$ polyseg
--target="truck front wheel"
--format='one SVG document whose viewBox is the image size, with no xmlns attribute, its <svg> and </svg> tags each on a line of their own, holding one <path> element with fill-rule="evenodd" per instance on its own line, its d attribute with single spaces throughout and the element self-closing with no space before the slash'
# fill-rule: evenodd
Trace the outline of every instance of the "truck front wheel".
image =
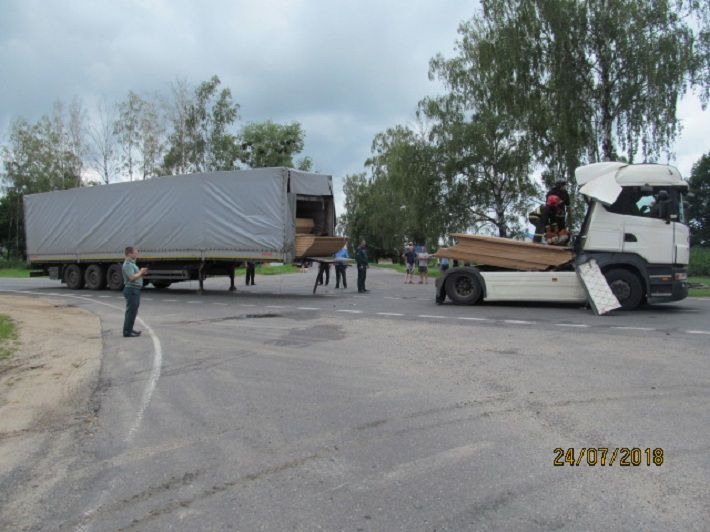
<svg viewBox="0 0 710 532">
<path fill-rule="evenodd" d="M 85 277 L 85 284 L 88 289 L 95 290 L 102 290 L 106 285 L 106 273 L 104 267 L 99 264 L 93 264 L 88 266 L 85 272 L 84 279 Z"/>
<path fill-rule="evenodd" d="M 123 287 L 123 281 L 122 268 L 120 264 L 112 264 L 109 268 L 107 274 L 107 280 L 109 289 L 114 290 L 121 290 Z"/>
<path fill-rule="evenodd" d="M 168 288 L 172 283 L 169 281 L 162 281 L 156 280 L 151 282 L 156 289 L 160 290 Z"/>
<path fill-rule="evenodd" d="M 612 269 L 605 273 L 606 279 L 612 291 L 618 300 L 624 310 L 631 310 L 637 308 L 641 303 L 643 299 L 643 287 L 639 278 L 633 273 L 624 269 Z"/>
<path fill-rule="evenodd" d="M 67 287 L 73 290 L 81 290 L 84 286 L 84 277 L 81 265 L 73 264 L 68 266 L 65 270 L 64 278 L 66 283 Z"/>
<path fill-rule="evenodd" d="M 482 288 L 481 284 L 474 274 L 466 272 L 452 272 L 447 278 L 445 283 L 446 293 L 451 300 L 456 304 L 463 305 L 471 305 L 476 303 L 480 300 L 482 293 Z"/>
</svg>

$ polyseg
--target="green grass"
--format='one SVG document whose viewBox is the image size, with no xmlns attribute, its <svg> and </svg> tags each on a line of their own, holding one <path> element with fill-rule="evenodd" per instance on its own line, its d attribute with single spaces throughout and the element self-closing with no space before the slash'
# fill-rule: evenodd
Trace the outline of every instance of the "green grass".
<svg viewBox="0 0 710 532">
<path fill-rule="evenodd" d="M 371 263 L 370 266 L 379 268 L 395 270 L 396 271 L 403 274 L 406 272 L 406 266 L 399 264 L 381 264 Z M 433 278 L 440 277 L 441 273 L 438 268 L 438 266 L 434 266 L 430 265 L 428 272 L 428 277 Z M 419 277 L 418 269 L 415 269 L 415 276 Z"/>
<path fill-rule="evenodd" d="M 255 276 L 264 275 L 276 275 L 293 273 L 297 273 L 301 271 L 300 267 L 295 265 L 289 264 L 280 265 L 258 264 L 255 269 Z M 235 276 L 246 276 L 246 269 L 242 267 L 235 270 Z"/>
<path fill-rule="evenodd" d="M 29 270 L 24 268 L 4 268 L 0 270 L 0 278 L 29 278 Z"/>
<path fill-rule="evenodd" d="M 694 297 L 710 297 L 710 277 L 704 276 L 689 276 L 689 283 L 701 283 L 708 288 L 691 288 L 689 291 L 689 296 Z"/>
<path fill-rule="evenodd" d="M 15 345 L 16 335 L 15 325 L 9 316 L 0 314 L 0 361 L 9 358 L 16 349 Z"/>
</svg>

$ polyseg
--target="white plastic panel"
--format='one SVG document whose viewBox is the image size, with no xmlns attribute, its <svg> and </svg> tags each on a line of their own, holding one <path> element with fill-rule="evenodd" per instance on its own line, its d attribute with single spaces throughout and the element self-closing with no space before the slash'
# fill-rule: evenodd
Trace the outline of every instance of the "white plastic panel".
<svg viewBox="0 0 710 532">
<path fill-rule="evenodd" d="M 486 285 L 486 301 L 527 301 L 550 302 L 577 302 L 582 303 L 586 301 L 586 294 L 575 272 L 481 272 Z"/>
</svg>

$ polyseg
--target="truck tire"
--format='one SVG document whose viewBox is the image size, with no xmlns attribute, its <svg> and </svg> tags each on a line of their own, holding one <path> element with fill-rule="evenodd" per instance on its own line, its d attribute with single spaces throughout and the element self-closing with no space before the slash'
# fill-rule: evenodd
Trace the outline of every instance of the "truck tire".
<svg viewBox="0 0 710 532">
<path fill-rule="evenodd" d="M 476 303 L 480 300 L 482 293 L 482 287 L 480 281 L 471 272 L 452 272 L 447 278 L 445 284 L 446 294 L 455 304 L 464 305 L 472 305 Z"/>
<path fill-rule="evenodd" d="M 112 290 L 122 290 L 123 286 L 123 279 L 122 268 L 120 264 L 113 264 L 108 268 L 107 275 L 107 280 L 108 288 Z"/>
<path fill-rule="evenodd" d="M 106 287 L 106 272 L 104 267 L 99 264 L 92 264 L 87 267 L 84 276 L 86 288 L 93 290 L 100 290 Z"/>
<path fill-rule="evenodd" d="M 605 273 L 605 277 L 612 291 L 619 301 L 623 310 L 631 310 L 636 308 L 641 304 L 644 294 L 642 283 L 638 276 L 628 270 L 618 268 L 609 270 Z"/>
<path fill-rule="evenodd" d="M 155 280 L 157 281 L 152 281 L 154 288 L 160 290 L 168 288 L 172 283 L 171 281 L 159 281 Z"/>
<path fill-rule="evenodd" d="M 84 286 L 84 277 L 82 269 L 80 265 L 75 264 L 71 264 L 65 269 L 64 278 L 67 287 L 73 290 L 81 290 Z"/>
</svg>

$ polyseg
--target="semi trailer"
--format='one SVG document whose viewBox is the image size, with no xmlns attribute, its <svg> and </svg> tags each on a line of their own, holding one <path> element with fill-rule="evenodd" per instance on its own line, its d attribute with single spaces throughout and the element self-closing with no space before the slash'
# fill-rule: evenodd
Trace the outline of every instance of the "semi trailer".
<svg viewBox="0 0 710 532">
<path fill-rule="evenodd" d="M 24 199 L 27 261 L 37 273 L 60 281 L 72 289 L 121 289 L 123 285 L 121 270 L 125 246 L 137 246 L 140 250 L 139 266 L 150 268 L 144 280 L 158 288 L 165 288 L 176 282 L 197 280 L 202 291 L 204 278 L 222 274 L 230 278 L 230 289 L 234 290 L 234 268 L 246 261 L 276 261 L 288 263 L 308 258 L 311 249 L 321 257 L 333 254 L 343 246 L 344 239 L 334 236 L 336 219 L 331 176 L 280 167 L 159 177 L 137 182 L 128 182 L 27 195 Z M 297 228 L 297 220 L 306 222 L 305 229 Z"/>
<path fill-rule="evenodd" d="M 683 198 L 688 192 L 688 185 L 675 167 L 667 165 L 603 162 L 577 168 L 575 176 L 587 208 L 581 228 L 568 249 L 491 237 L 480 239 L 461 237 L 463 244 L 439 251 L 437 255 L 471 262 L 471 266 L 451 269 L 436 281 L 436 302 L 442 304 L 447 298 L 457 304 L 473 304 L 483 301 L 517 301 L 584 303 L 590 300 L 589 290 L 581 276 L 583 264 L 596 264 L 622 309 L 633 309 L 644 303 L 657 303 L 682 300 L 688 295 L 689 228 L 686 222 Z"/>
</svg>

